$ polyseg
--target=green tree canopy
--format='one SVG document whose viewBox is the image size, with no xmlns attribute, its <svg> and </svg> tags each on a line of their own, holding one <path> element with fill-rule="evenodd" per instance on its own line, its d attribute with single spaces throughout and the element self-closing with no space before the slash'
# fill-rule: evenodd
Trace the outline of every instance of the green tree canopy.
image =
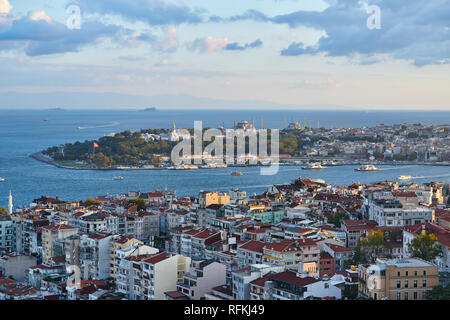
<svg viewBox="0 0 450 320">
<path fill-rule="evenodd" d="M 380 257 L 386 257 L 390 256 L 391 250 L 387 241 L 386 241 L 384 233 L 381 231 L 372 231 L 365 237 L 363 237 L 357 247 L 358 254 L 360 255 L 360 263 L 375 263 L 376 259 Z"/>
<path fill-rule="evenodd" d="M 440 285 L 433 287 L 431 290 L 427 291 L 427 292 L 426 296 L 427 300 L 450 300 L 450 285 L 448 285 L 445 287 L 444 287 Z"/>
<path fill-rule="evenodd" d="M 130 204 L 136 205 L 138 210 L 138 211 L 145 210 L 146 208 L 146 203 L 144 199 L 136 199 L 134 200 L 130 200 L 129 203 Z"/>
<path fill-rule="evenodd" d="M 84 202 L 85 206 L 99 206 L 100 204 L 100 202 L 93 199 L 94 198 L 90 198 Z"/>
<path fill-rule="evenodd" d="M 8 213 L 6 209 L 2 207 L 0 207 L 0 214 L 8 214 Z"/>
<path fill-rule="evenodd" d="M 348 214 L 342 211 L 340 211 L 338 212 L 328 219 L 328 222 L 339 228 L 341 227 L 341 224 L 342 220 L 345 220 L 350 218 Z"/>
<path fill-rule="evenodd" d="M 414 238 L 408 245 L 408 248 L 411 253 L 411 257 L 419 258 L 430 262 L 434 260 L 442 251 L 441 247 L 437 241 L 437 237 L 433 234 L 424 233 Z"/>
</svg>

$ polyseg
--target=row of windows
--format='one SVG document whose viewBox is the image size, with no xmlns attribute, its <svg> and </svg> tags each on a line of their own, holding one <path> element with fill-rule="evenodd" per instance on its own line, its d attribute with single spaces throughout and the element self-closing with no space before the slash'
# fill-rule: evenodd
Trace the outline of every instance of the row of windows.
<svg viewBox="0 0 450 320">
<path fill-rule="evenodd" d="M 404 282 L 404 288 L 408 288 L 409 286 L 409 282 L 410 281 L 406 280 Z M 418 286 L 418 281 L 416 280 L 414 280 L 413 285 L 414 288 L 417 288 Z M 401 282 L 399 279 L 396 283 L 397 288 L 401 288 Z M 422 283 L 422 287 L 426 287 L 427 285 L 427 280 L 423 280 Z"/>
<path fill-rule="evenodd" d="M 404 292 L 403 296 L 404 298 L 404 300 L 409 300 L 409 294 L 408 292 Z M 417 300 L 418 298 L 418 292 L 413 292 L 413 300 Z M 426 291 L 423 291 L 422 294 L 422 300 L 425 300 L 426 298 Z M 398 292 L 397 295 L 397 300 L 401 300 L 401 292 Z"/>
<path fill-rule="evenodd" d="M 427 274 L 426 270 L 423 270 L 422 275 L 424 276 L 428 275 Z M 397 273 L 398 278 L 399 277 L 401 276 L 401 272 L 399 270 Z M 409 271 L 405 271 L 405 276 L 409 276 Z M 418 271 L 414 271 L 414 276 L 418 276 Z"/>
</svg>

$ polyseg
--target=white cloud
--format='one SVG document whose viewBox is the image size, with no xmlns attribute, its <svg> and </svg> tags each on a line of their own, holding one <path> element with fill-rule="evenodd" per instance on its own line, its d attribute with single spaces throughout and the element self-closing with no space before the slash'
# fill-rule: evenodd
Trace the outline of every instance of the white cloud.
<svg viewBox="0 0 450 320">
<path fill-rule="evenodd" d="M 29 16 L 30 20 L 36 21 L 43 20 L 47 22 L 47 23 L 51 23 L 52 21 L 52 19 L 47 15 L 45 11 L 41 10 L 39 11 L 35 11 L 29 12 Z"/>
<path fill-rule="evenodd" d="M 216 52 L 224 50 L 227 45 L 232 43 L 234 42 L 227 38 L 222 38 L 216 39 L 210 36 L 209 36 L 202 38 L 198 38 L 192 42 L 188 45 L 188 48 L 193 51 L 198 50 L 203 53 L 208 52 Z"/>
<path fill-rule="evenodd" d="M 10 4 L 8 0 L 0 0 L 0 14 L 7 14 L 11 11 L 12 7 Z"/>
<path fill-rule="evenodd" d="M 175 26 L 171 25 L 163 28 L 164 38 L 159 42 L 158 47 L 158 49 L 164 52 L 172 52 L 176 51 L 179 45 L 179 43 L 177 35 L 177 29 Z"/>
</svg>

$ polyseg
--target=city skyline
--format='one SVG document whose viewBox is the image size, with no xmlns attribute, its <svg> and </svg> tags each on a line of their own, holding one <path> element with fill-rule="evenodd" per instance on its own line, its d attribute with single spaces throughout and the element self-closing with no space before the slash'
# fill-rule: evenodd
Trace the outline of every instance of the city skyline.
<svg viewBox="0 0 450 320">
<path fill-rule="evenodd" d="M 198 101 L 208 99 L 231 102 L 229 108 L 279 108 L 294 109 L 300 107 L 338 109 L 393 109 L 450 110 L 447 86 L 449 80 L 450 42 L 448 1 L 382 1 L 325 1 L 263 0 L 218 2 L 200 0 L 188 1 L 92 1 L 62 2 L 39 0 L 32 3 L 12 0 L 0 0 L 0 67 L 5 77 L 1 77 L 0 94 L 2 98 L 11 92 L 16 94 L 57 93 L 80 93 L 80 109 L 86 102 L 81 97 L 87 93 L 110 93 L 142 97 L 164 97 L 180 108 L 193 108 L 185 102 L 187 95 Z M 370 29 L 366 24 L 371 15 L 366 10 L 368 5 L 378 5 L 381 15 L 380 29 Z M 69 5 L 77 5 L 81 11 L 80 29 L 68 29 L 70 13 L 66 11 Z M 212 103 L 211 108 L 219 108 L 220 103 Z M 15 108 L 3 104 L 0 108 Z M 107 99 L 114 101 L 112 94 Z"/>
</svg>

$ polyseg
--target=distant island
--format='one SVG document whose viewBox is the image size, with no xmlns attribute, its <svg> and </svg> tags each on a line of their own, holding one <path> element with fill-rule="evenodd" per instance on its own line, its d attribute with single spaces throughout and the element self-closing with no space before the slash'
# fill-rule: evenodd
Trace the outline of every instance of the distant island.
<svg viewBox="0 0 450 320">
<path fill-rule="evenodd" d="M 152 112 L 157 110 L 156 109 L 155 107 L 148 107 L 150 108 L 146 108 L 140 111 L 148 112 Z"/>
<path fill-rule="evenodd" d="M 55 108 L 49 108 L 45 110 L 47 111 L 66 111 L 66 110 L 62 108 L 57 107 Z"/>
</svg>

